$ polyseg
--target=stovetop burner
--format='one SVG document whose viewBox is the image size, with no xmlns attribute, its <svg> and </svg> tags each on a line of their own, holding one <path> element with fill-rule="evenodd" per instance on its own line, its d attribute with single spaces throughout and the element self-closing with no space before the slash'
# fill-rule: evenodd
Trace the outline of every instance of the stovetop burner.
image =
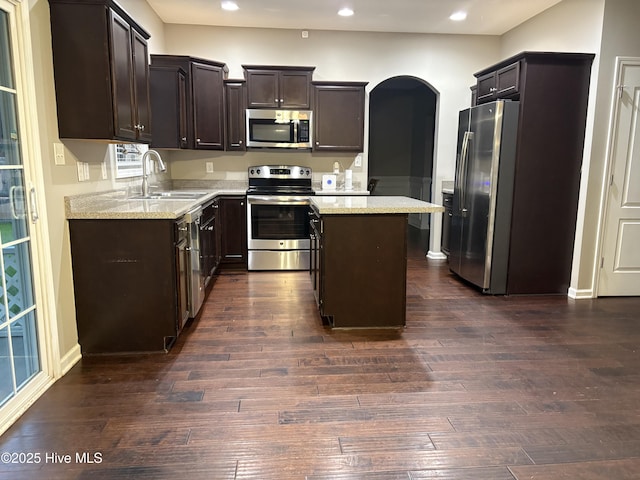
<svg viewBox="0 0 640 480">
<path fill-rule="evenodd" d="M 311 167 L 278 165 L 266 165 L 264 166 L 253 166 L 248 168 L 248 185 L 247 194 L 272 195 L 313 195 L 312 182 L 312 171 Z"/>
</svg>

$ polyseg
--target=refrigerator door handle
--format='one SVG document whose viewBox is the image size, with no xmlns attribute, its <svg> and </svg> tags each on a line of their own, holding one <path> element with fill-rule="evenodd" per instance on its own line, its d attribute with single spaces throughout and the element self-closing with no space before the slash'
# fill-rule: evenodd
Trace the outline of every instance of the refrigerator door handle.
<svg viewBox="0 0 640 480">
<path fill-rule="evenodd" d="M 462 176 L 463 174 L 463 166 L 465 158 L 467 152 L 468 140 L 469 131 L 465 131 L 463 135 L 463 139 L 461 151 L 459 160 L 457 166 L 456 177 L 455 175 L 456 183 L 455 187 L 460 193 L 464 184 Z M 461 210 L 462 203 L 457 207 Z"/>
<path fill-rule="evenodd" d="M 460 194 L 460 204 L 462 216 L 466 216 L 467 211 L 466 206 L 467 174 L 467 167 L 469 152 L 469 145 L 473 137 L 474 133 L 468 130 L 465 134 L 463 141 L 463 145 L 461 157 L 461 172 L 460 179 L 461 177 Z"/>
</svg>

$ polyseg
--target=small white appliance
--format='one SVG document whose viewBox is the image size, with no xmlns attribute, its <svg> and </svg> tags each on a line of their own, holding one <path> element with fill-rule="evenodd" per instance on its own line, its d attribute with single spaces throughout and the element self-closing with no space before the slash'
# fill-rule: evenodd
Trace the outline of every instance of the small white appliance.
<svg viewBox="0 0 640 480">
<path fill-rule="evenodd" d="M 322 189 L 325 190 L 336 190 L 337 179 L 337 175 L 333 174 L 323 174 L 322 177 Z"/>
</svg>

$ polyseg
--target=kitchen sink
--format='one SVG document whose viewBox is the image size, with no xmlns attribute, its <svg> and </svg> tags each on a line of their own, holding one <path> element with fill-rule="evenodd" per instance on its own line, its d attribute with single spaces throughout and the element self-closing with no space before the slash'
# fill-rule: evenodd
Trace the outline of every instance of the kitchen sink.
<svg viewBox="0 0 640 480">
<path fill-rule="evenodd" d="M 171 200 L 186 200 L 197 199 L 208 194 L 208 192 L 200 191 L 164 191 L 160 192 L 153 192 L 147 196 L 139 195 L 135 195 L 128 198 L 135 199 L 160 200 L 162 199 Z"/>
</svg>

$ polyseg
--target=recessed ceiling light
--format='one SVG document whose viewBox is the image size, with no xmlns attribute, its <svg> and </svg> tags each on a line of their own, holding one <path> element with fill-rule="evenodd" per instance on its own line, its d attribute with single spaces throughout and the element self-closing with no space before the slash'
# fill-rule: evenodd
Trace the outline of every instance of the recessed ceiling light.
<svg viewBox="0 0 640 480">
<path fill-rule="evenodd" d="M 462 21 L 466 19 L 467 17 L 467 13 L 463 11 L 457 11 L 459 12 L 455 12 L 448 18 L 453 21 Z"/>
<path fill-rule="evenodd" d="M 338 11 L 338 15 L 345 17 L 348 17 L 354 15 L 354 11 L 351 8 L 345 7 Z"/>
<path fill-rule="evenodd" d="M 235 11 L 239 9 L 239 6 L 233 1 L 223 1 L 221 4 L 222 9 L 228 11 Z"/>
</svg>

